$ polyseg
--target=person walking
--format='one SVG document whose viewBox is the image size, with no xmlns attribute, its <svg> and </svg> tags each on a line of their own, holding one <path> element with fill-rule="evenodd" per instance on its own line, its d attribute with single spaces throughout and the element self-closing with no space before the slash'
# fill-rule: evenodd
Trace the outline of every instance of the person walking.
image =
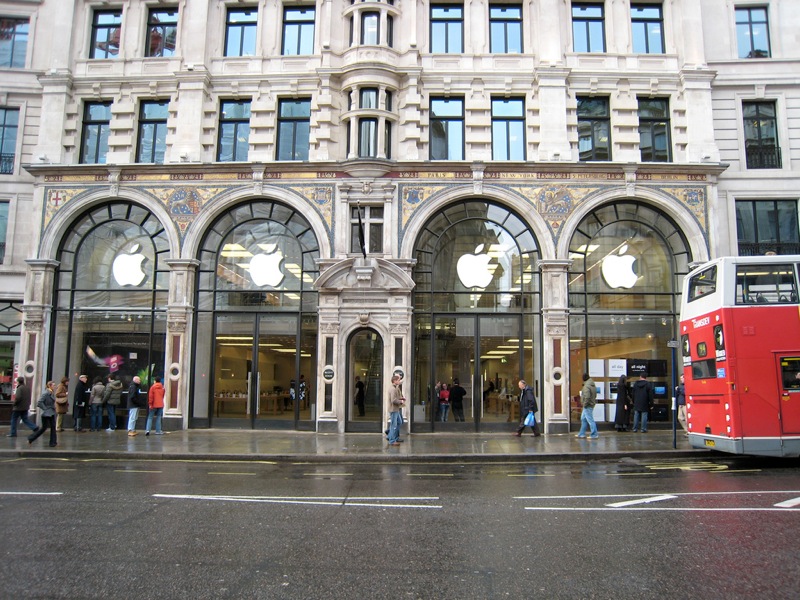
<svg viewBox="0 0 800 600">
<path fill-rule="evenodd" d="M 122 381 L 118 379 L 116 375 L 110 374 L 105 388 L 103 398 L 108 417 L 108 425 L 107 432 L 111 432 L 115 431 L 117 427 L 116 412 L 116 407 L 120 405 L 121 401 L 121 396 L 123 385 Z"/>
<path fill-rule="evenodd" d="M 586 438 L 587 426 L 590 430 L 590 435 L 591 439 L 597 439 L 599 436 L 597 426 L 593 415 L 593 411 L 596 404 L 597 390 L 595 382 L 585 372 L 582 377 L 583 381 L 583 385 L 580 392 L 580 396 L 582 404 L 581 421 L 581 426 L 577 438 Z"/>
<path fill-rule="evenodd" d="M 102 427 L 103 398 L 105 387 L 100 376 L 94 378 L 90 393 L 90 432 L 101 431 Z"/>
<path fill-rule="evenodd" d="M 615 428 L 617 432 L 626 432 L 628 427 L 630 412 L 630 396 L 627 384 L 627 376 L 624 374 L 619 377 L 617 388 L 616 406 L 615 417 Z"/>
<path fill-rule="evenodd" d="M 127 428 L 128 436 L 132 437 L 138 435 L 135 429 L 140 406 L 141 380 L 138 376 L 134 376 L 128 390 L 127 407 L 129 411 Z"/>
<path fill-rule="evenodd" d="M 458 378 L 454 378 L 449 391 L 449 398 L 451 408 L 455 421 L 465 422 L 463 406 L 463 400 L 467 392 L 460 384 Z"/>
<path fill-rule="evenodd" d="M 675 396 L 677 407 L 677 419 L 684 431 L 684 435 L 688 435 L 687 421 L 686 416 L 686 406 L 685 383 L 685 379 L 684 375 L 680 375 L 679 384 L 675 389 Z"/>
<path fill-rule="evenodd" d="M 69 379 L 67 377 L 63 377 L 55 390 L 56 406 L 56 429 L 59 433 L 63 431 L 63 416 L 68 413 L 69 409 L 68 386 Z"/>
<path fill-rule="evenodd" d="M 30 390 L 25 383 L 24 377 L 17 377 L 17 387 L 14 394 L 14 401 L 12 407 L 10 427 L 10 431 L 7 437 L 17 437 L 17 425 L 19 420 L 31 430 L 35 431 L 37 427 L 35 423 L 30 420 L 28 415 L 31 402 Z"/>
<path fill-rule="evenodd" d="M 359 376 L 355 376 L 355 404 L 358 410 L 358 417 L 365 417 L 365 387 Z"/>
<path fill-rule="evenodd" d="M 652 385 L 646 380 L 646 373 L 641 373 L 639 379 L 633 385 L 632 393 L 634 414 L 632 432 L 638 432 L 641 422 L 641 433 L 647 433 L 648 425 L 648 413 L 653 404 L 654 398 L 654 391 Z"/>
<path fill-rule="evenodd" d="M 390 423 L 388 433 L 388 441 L 390 446 L 395 446 L 399 445 L 400 428 L 402 424 L 402 409 L 405 404 L 405 399 L 402 395 L 401 384 L 401 376 L 394 374 L 391 379 L 391 386 L 387 394 L 387 412 L 389 413 Z"/>
<path fill-rule="evenodd" d="M 77 432 L 83 432 L 82 421 L 85 416 L 87 402 L 90 389 L 88 385 L 88 375 L 81 374 L 79 377 L 73 393 L 73 414 L 74 424 L 73 429 Z"/>
<path fill-rule="evenodd" d="M 538 405 L 532 386 L 531 388 L 523 378 L 517 383 L 520 390 L 519 402 L 520 408 L 520 420 L 518 430 L 513 434 L 520 438 L 526 426 L 525 421 L 529 413 L 533 412 L 535 417 L 535 413 L 538 412 Z M 531 427 L 534 436 L 537 437 L 541 435 L 537 419 Z"/>
<path fill-rule="evenodd" d="M 162 418 L 163 414 L 165 390 L 160 376 L 154 377 L 154 383 L 150 388 L 148 392 L 148 411 L 145 430 L 145 435 L 149 437 L 154 416 L 155 418 L 155 435 L 163 435 L 162 426 Z"/>
<path fill-rule="evenodd" d="M 42 394 L 37 403 L 37 407 L 41 410 L 41 426 L 34 431 L 28 438 L 29 446 L 43 434 L 46 429 L 50 428 L 50 436 L 49 447 L 57 447 L 57 437 L 55 421 L 56 414 L 56 399 L 54 393 L 54 389 L 55 385 L 53 381 L 48 381 Z"/>
</svg>

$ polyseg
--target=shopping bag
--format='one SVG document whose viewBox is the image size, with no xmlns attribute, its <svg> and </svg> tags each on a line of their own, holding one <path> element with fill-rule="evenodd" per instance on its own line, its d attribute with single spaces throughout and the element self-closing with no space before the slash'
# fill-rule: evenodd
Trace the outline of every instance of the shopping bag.
<svg viewBox="0 0 800 600">
<path fill-rule="evenodd" d="M 530 411 L 526 417 L 524 421 L 524 425 L 532 427 L 536 424 L 534 412 Z"/>
</svg>

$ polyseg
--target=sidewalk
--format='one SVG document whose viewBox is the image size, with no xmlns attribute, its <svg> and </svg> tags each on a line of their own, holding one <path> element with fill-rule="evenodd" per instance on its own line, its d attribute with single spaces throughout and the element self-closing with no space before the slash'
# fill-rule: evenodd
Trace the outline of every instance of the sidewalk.
<svg viewBox="0 0 800 600">
<path fill-rule="evenodd" d="M 70 430 L 59 433 L 57 448 L 48 448 L 48 432 L 31 445 L 27 442 L 28 429 L 23 427 L 16 438 L 0 437 L 0 459 L 23 457 L 44 458 L 186 460 L 324 462 L 350 462 L 369 463 L 392 462 L 504 462 L 612 460 L 627 457 L 644 459 L 689 457 L 700 458 L 708 456 L 710 451 L 692 449 L 681 431 L 677 433 L 677 448 L 673 448 L 672 430 L 652 430 L 646 434 L 627 432 L 602 431 L 598 440 L 577 439 L 574 434 L 549 434 L 536 438 L 529 434 L 519 438 L 506 434 L 445 433 L 405 435 L 401 446 L 389 447 L 384 437 L 376 433 L 350 433 L 346 434 L 241 430 L 181 430 L 158 436 L 152 434 L 146 437 L 142 431 L 130 438 L 124 430 L 76 433 Z M 5 436 L 9 428 L 2 427 L 0 436 Z"/>
</svg>

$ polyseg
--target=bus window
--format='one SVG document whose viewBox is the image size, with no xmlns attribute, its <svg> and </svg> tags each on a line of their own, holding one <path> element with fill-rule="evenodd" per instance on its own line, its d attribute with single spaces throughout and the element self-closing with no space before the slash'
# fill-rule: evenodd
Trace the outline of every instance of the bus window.
<svg viewBox="0 0 800 600">
<path fill-rule="evenodd" d="M 688 289 L 688 301 L 690 302 L 699 298 L 706 296 L 715 292 L 716 288 L 717 266 L 715 265 L 691 277 Z"/>
<path fill-rule="evenodd" d="M 716 359 L 707 359 L 709 360 L 694 361 L 691 366 L 692 370 L 692 378 L 696 380 L 699 379 L 713 379 L 717 378 Z"/>
<path fill-rule="evenodd" d="M 736 272 L 736 304 L 763 304 L 794 303 L 798 301 L 796 281 L 793 264 L 771 264 L 751 265 L 738 265 Z"/>
<path fill-rule="evenodd" d="M 781 357 L 781 373 L 784 389 L 800 391 L 800 357 L 789 357 Z"/>
</svg>

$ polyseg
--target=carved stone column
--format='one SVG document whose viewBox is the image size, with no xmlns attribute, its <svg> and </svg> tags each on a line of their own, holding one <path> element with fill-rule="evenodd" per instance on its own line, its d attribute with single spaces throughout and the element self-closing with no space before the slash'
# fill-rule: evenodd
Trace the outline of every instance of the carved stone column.
<svg viewBox="0 0 800 600">
<path fill-rule="evenodd" d="M 567 273 L 571 260 L 542 260 L 538 263 L 542 273 L 544 337 L 544 346 L 542 354 L 544 362 L 543 402 L 545 408 L 545 432 L 550 433 L 564 433 L 569 431 L 570 410 L 568 376 L 569 354 L 568 301 L 568 284 Z"/>
<path fill-rule="evenodd" d="M 53 308 L 52 303 L 55 271 L 59 264 L 59 261 L 44 259 L 30 259 L 26 261 L 28 266 L 24 296 L 22 329 L 20 341 L 20 373 L 26 380 L 35 398 L 44 385 L 49 375 L 45 372 L 48 340 L 46 333 Z"/>
<path fill-rule="evenodd" d="M 167 309 L 167 326 L 165 356 L 166 369 L 164 385 L 166 393 L 165 398 L 165 415 L 183 416 L 183 429 L 187 428 L 189 415 L 188 405 L 189 391 L 189 377 L 191 358 L 194 353 L 190 334 L 193 309 L 195 274 L 200 262 L 194 259 L 172 259 L 166 261 L 171 270 L 169 298 Z"/>
</svg>

